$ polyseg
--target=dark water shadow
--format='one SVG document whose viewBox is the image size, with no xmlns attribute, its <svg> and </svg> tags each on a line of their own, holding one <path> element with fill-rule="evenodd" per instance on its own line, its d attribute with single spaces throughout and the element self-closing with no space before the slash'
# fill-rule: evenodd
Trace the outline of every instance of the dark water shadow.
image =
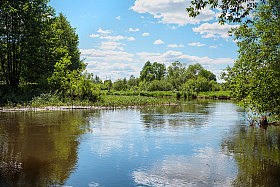
<svg viewBox="0 0 280 187">
<path fill-rule="evenodd" d="M 235 126 L 233 130 L 226 134 L 221 144 L 222 151 L 227 155 L 232 156 L 236 162 L 238 169 L 238 173 L 236 178 L 231 185 L 236 186 L 280 186 L 280 127 L 270 127 L 266 130 L 259 128 L 253 128 L 246 126 Z"/>
<path fill-rule="evenodd" d="M 52 186 L 63 185 L 70 176 L 75 170 L 77 166 L 79 147 L 80 141 L 79 139 L 80 135 L 84 133 L 85 127 L 88 123 L 86 117 L 88 112 L 84 111 L 54 111 L 50 112 L 34 112 L 12 113 L 0 113 L 0 186 Z"/>
</svg>

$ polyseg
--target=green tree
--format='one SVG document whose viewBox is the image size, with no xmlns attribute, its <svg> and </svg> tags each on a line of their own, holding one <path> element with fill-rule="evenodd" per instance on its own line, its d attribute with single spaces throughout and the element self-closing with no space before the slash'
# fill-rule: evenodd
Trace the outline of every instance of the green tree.
<svg viewBox="0 0 280 187">
<path fill-rule="evenodd" d="M 187 68 L 187 72 L 193 76 L 194 77 L 196 77 L 203 69 L 204 71 L 204 69 L 201 64 L 197 63 L 193 65 L 189 65 L 188 70 Z"/>
<path fill-rule="evenodd" d="M 155 62 L 152 65 L 149 60 L 144 65 L 141 72 L 140 73 L 140 79 L 143 81 L 152 81 L 156 79 L 156 80 L 160 80 L 165 77 L 166 71 L 166 69 L 165 64 L 163 64 Z"/>
<path fill-rule="evenodd" d="M 76 33 L 76 29 L 71 26 L 69 20 L 68 22 L 66 16 L 61 13 L 56 17 L 54 18 L 52 26 L 49 29 L 49 36 L 46 36 L 50 38 L 49 43 L 47 44 L 52 45 L 51 54 L 49 57 L 50 59 L 45 61 L 51 61 L 56 62 L 68 53 L 70 57 L 71 64 L 67 68 L 72 71 L 75 70 L 80 69 L 84 69 L 85 65 L 81 59 L 80 61 L 80 52 L 78 47 L 79 41 L 78 35 Z"/>
<path fill-rule="evenodd" d="M 123 79 L 119 79 L 113 83 L 113 89 L 117 91 L 125 91 L 127 88 L 127 82 L 125 78 Z"/>
<path fill-rule="evenodd" d="M 217 81 L 216 76 L 215 74 L 207 70 L 203 69 L 198 73 L 198 76 L 203 77 L 204 77 L 209 81 L 214 80 L 212 81 Z"/>
<path fill-rule="evenodd" d="M 257 114 L 261 114 L 265 113 L 270 114 L 275 114 L 279 115 L 280 111 L 280 97 L 279 99 L 280 91 L 280 43 L 280 2 L 276 0 L 271 0 L 259 5 L 253 15 L 253 22 L 251 23 L 243 24 L 238 28 L 233 29 L 232 33 L 234 34 L 239 48 L 238 53 L 238 58 L 233 67 L 227 67 L 227 73 L 223 73 L 223 77 L 235 94 L 236 99 L 239 101 L 239 105 L 252 111 Z"/>
<path fill-rule="evenodd" d="M 0 70 L 1 79 L 14 88 L 17 88 L 20 82 L 22 75 L 27 72 L 35 72 L 32 70 L 36 70 L 38 76 L 44 69 L 40 68 L 42 64 L 42 46 L 44 46 L 43 34 L 47 24 L 53 14 L 53 11 L 51 7 L 47 6 L 47 0 L 38 0 L 34 1 L 28 0 L 24 0 L 20 1 L 0 1 L 0 48 L 0 59 L 1 65 Z"/>
<path fill-rule="evenodd" d="M 266 0 L 257 1 L 257 0 L 228 0 L 216 1 L 218 0 L 195 0 L 191 1 L 192 5 L 186 9 L 189 14 L 190 17 L 195 17 L 199 15 L 202 9 L 209 7 L 212 9 L 217 9 L 221 10 L 221 13 L 219 17 L 219 21 L 224 24 L 226 21 L 233 22 L 242 22 L 243 18 L 247 18 L 247 20 L 249 20 L 248 16 L 252 10 L 253 10 L 258 6 L 258 2 L 265 2 Z"/>
<path fill-rule="evenodd" d="M 165 64 L 161 64 L 161 63 L 154 62 L 152 66 L 153 72 L 155 76 L 156 81 L 157 80 L 160 80 L 165 77 L 166 72 L 166 68 Z"/>
<path fill-rule="evenodd" d="M 183 83 L 187 80 L 186 71 L 186 67 L 178 61 L 176 61 L 172 63 L 172 65 L 167 68 L 167 81 L 171 83 L 174 90 L 179 90 L 179 89 Z"/>
</svg>

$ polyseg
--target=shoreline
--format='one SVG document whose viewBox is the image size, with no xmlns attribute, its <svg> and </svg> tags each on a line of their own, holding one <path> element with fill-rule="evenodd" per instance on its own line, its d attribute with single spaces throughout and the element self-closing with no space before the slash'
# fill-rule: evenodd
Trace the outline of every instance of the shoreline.
<svg viewBox="0 0 280 187">
<path fill-rule="evenodd" d="M 66 111 L 67 110 L 79 110 L 94 109 L 98 110 L 107 109 L 114 109 L 133 108 L 143 108 L 153 106 L 164 106 L 179 105 L 179 103 L 171 103 L 167 104 L 160 104 L 150 105 L 146 105 L 138 106 L 140 105 L 130 106 L 107 106 L 109 107 L 103 106 L 50 106 L 34 108 L 28 107 L 16 108 L 18 107 L 6 108 L 0 108 L 0 113 L 9 112 L 28 112 L 47 111 L 57 111 L 62 110 Z"/>
</svg>

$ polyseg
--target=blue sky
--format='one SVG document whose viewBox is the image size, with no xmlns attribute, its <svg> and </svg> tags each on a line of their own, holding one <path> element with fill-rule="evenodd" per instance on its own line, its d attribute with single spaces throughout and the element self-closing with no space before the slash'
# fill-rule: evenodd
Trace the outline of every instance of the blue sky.
<svg viewBox="0 0 280 187">
<path fill-rule="evenodd" d="M 237 57 L 237 49 L 236 44 L 231 37 L 228 37 L 227 32 L 233 25 L 219 25 L 217 18 L 219 14 L 219 10 L 214 10 L 206 9 L 196 18 L 190 18 L 185 10 L 190 4 L 190 0 L 122 0 L 118 1 L 114 0 L 51 0 L 49 5 L 55 8 L 57 13 L 63 13 L 74 28 L 79 36 L 80 42 L 79 46 L 82 58 L 86 58 L 85 62 L 88 63 L 87 71 L 99 76 L 103 80 L 111 78 L 113 80 L 124 77 L 128 78 L 132 75 L 138 77 L 142 68 L 146 61 L 163 63 L 168 67 L 173 61 L 179 61 L 187 66 L 192 64 L 199 63 L 205 68 L 213 72 L 218 76 L 227 65 L 232 66 Z"/>
</svg>

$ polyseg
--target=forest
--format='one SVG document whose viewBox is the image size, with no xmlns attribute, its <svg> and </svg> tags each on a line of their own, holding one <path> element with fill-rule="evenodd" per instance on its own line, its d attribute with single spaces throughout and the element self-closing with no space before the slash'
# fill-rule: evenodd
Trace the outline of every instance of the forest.
<svg viewBox="0 0 280 187">
<path fill-rule="evenodd" d="M 92 105 L 96 102 L 104 101 L 104 95 L 109 95 L 116 91 L 128 92 L 132 95 L 161 96 L 194 97 L 202 93 L 218 92 L 235 98 L 240 106 L 257 115 L 265 114 L 279 116 L 280 110 L 280 72 L 279 68 L 280 56 L 280 21 L 279 17 L 280 3 L 276 0 L 261 1 L 251 4 L 246 0 L 237 9 L 234 1 L 224 2 L 220 6 L 222 13 L 219 18 L 220 23 L 230 22 L 238 22 L 240 26 L 232 29 L 229 34 L 234 38 L 238 47 L 238 57 L 233 67 L 227 67 L 221 77 L 225 82 L 217 84 L 217 77 L 211 72 L 203 68 L 201 64 L 191 64 L 187 66 L 177 61 L 173 62 L 171 66 L 166 67 L 164 63 L 146 61 L 138 77 L 121 78 L 117 80 L 101 80 L 98 76 L 86 71 L 87 64 L 81 58 L 78 46 L 79 38 L 66 16 L 61 13 L 56 15 L 54 8 L 48 6 L 48 0 L 0 1 L 0 106 L 7 106 L 24 103 L 26 105 L 37 97 L 54 97 L 61 102 L 73 103 L 73 101 L 80 100 Z M 215 9 L 219 5 L 213 1 L 199 1 L 195 0 L 190 7 L 186 9 L 191 17 L 199 16 L 199 12 L 208 5 Z M 147 92 L 163 92 L 159 94 L 142 94 Z M 247 8 L 243 7 L 247 2 Z M 225 94 L 221 91 L 227 90 Z"/>
<path fill-rule="evenodd" d="M 40 0 L 34 1 L 26 0 L 24 1 L 2 1 L 0 5 L 1 9 L 0 20 L 0 43 L 1 47 L 0 66 L 0 91 L 1 105 L 4 106 L 10 103 L 25 103 L 41 95 L 53 95 L 65 100 L 86 100 L 93 103 L 99 100 L 102 94 L 114 91 L 159 91 L 184 92 L 186 96 L 191 96 L 201 92 L 221 90 L 221 86 L 217 81 L 216 75 L 205 69 L 198 63 L 187 67 L 178 61 L 176 61 L 169 67 L 162 63 L 146 61 L 138 78 L 131 76 L 128 80 L 125 78 L 121 78 L 113 82 L 109 80 L 102 81 L 99 77 L 86 71 L 87 64 L 81 59 L 78 47 L 79 39 L 75 29 L 71 25 L 66 16 L 61 13 L 57 15 L 52 7 L 48 6 L 48 1 L 44 0 Z"/>
</svg>

